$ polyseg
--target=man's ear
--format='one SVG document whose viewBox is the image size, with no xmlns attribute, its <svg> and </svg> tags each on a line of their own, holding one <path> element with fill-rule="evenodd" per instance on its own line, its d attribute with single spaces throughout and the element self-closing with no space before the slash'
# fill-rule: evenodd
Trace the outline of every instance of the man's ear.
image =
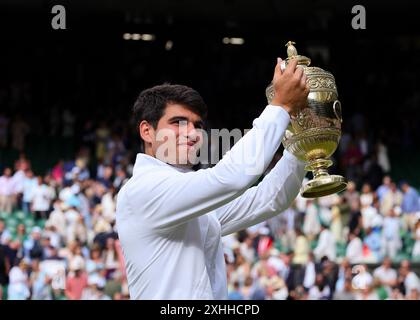
<svg viewBox="0 0 420 320">
<path fill-rule="evenodd" d="M 148 122 L 146 120 L 142 120 L 144 121 L 141 121 L 138 128 L 140 135 L 140 136 L 145 143 L 152 143 L 152 142 L 154 138 L 154 129 L 152 125 Z"/>
</svg>

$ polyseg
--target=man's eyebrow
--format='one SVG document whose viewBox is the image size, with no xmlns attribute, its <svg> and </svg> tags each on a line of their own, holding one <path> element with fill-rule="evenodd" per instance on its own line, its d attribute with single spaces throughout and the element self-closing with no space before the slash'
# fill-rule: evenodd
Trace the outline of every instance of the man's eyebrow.
<svg viewBox="0 0 420 320">
<path fill-rule="evenodd" d="M 168 122 L 174 122 L 187 121 L 188 123 L 188 118 L 183 116 L 175 116 L 168 119 Z M 194 125 L 197 126 L 204 127 L 204 122 L 202 120 L 198 120 L 194 122 Z"/>
<path fill-rule="evenodd" d="M 176 116 L 169 118 L 169 120 L 167 121 L 172 122 L 187 121 L 188 121 L 188 118 L 183 116 Z"/>
</svg>

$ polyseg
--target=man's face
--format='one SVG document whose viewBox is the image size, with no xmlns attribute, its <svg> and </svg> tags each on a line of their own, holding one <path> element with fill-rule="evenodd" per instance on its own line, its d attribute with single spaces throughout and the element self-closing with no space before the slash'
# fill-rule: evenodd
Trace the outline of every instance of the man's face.
<svg viewBox="0 0 420 320">
<path fill-rule="evenodd" d="M 162 117 L 159 121 L 156 128 L 150 130 L 150 143 L 153 156 L 167 163 L 175 165 L 181 165 L 190 167 L 197 163 L 197 154 L 203 142 L 203 135 L 201 130 L 203 127 L 203 121 L 199 115 L 179 104 L 168 104 Z"/>
<path fill-rule="evenodd" d="M 4 174 L 6 177 L 10 177 L 12 174 L 12 172 L 10 168 L 5 168 L 4 173 Z"/>
<path fill-rule="evenodd" d="M 383 264 L 385 268 L 390 268 L 391 266 L 391 261 L 390 259 L 386 257 L 385 259 L 384 257 Z"/>
</svg>

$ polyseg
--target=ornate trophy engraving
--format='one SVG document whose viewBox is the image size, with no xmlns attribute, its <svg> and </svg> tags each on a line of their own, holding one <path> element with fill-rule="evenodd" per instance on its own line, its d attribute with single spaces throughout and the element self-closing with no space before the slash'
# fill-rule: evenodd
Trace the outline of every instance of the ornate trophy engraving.
<svg viewBox="0 0 420 320">
<path fill-rule="evenodd" d="M 298 59 L 298 67 L 302 67 L 307 77 L 307 82 L 310 88 L 310 92 L 308 96 L 308 107 L 299 111 L 297 115 L 291 117 L 291 121 L 286 131 L 282 142 L 285 148 L 299 159 L 308 162 L 305 170 L 313 172 L 313 178 L 301 189 L 301 195 L 306 198 L 312 198 L 324 196 L 339 192 L 345 189 L 347 184 L 342 176 L 328 174 L 327 168 L 331 166 L 332 162 L 329 158 L 335 151 L 338 145 L 341 135 L 341 124 L 342 120 L 341 109 L 341 105 L 338 99 L 338 93 L 333 75 L 329 72 L 317 67 L 309 67 L 311 60 L 307 57 L 298 54 L 293 42 L 290 41 L 286 44 L 288 57 L 285 63 L 293 59 Z M 274 91 L 271 83 L 266 90 L 267 103 L 271 103 L 274 96 Z"/>
</svg>

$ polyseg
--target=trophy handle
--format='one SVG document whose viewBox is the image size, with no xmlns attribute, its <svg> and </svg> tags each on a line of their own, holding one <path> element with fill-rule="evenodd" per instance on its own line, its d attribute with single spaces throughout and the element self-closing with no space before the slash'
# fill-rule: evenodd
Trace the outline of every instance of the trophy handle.
<svg viewBox="0 0 420 320">
<path fill-rule="evenodd" d="M 333 110 L 335 115 L 340 122 L 341 124 L 343 121 L 342 119 L 341 104 L 339 100 L 335 100 L 333 106 Z"/>
</svg>

